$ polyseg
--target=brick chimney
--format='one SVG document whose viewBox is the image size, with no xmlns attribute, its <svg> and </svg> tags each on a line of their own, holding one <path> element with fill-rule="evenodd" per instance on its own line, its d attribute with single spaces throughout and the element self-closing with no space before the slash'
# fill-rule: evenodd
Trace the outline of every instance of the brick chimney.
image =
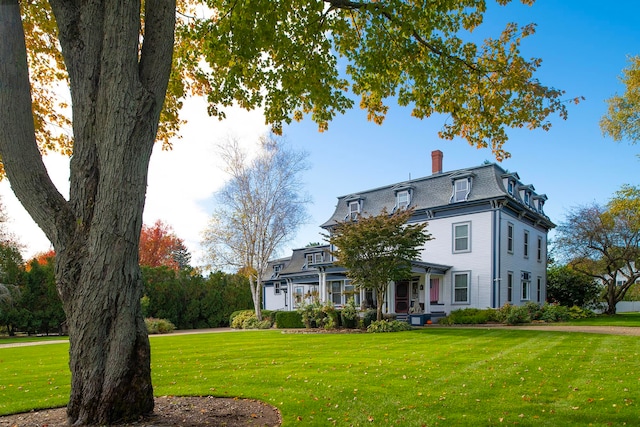
<svg viewBox="0 0 640 427">
<path fill-rule="evenodd" d="M 443 152 L 439 150 L 435 150 L 431 152 L 432 160 L 432 174 L 435 174 L 442 173 L 443 156 Z"/>
</svg>

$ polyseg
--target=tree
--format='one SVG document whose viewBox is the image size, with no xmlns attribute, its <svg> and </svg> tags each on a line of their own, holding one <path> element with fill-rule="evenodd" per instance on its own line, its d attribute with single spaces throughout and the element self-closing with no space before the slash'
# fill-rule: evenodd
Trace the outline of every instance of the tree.
<svg viewBox="0 0 640 427">
<path fill-rule="evenodd" d="M 261 152 L 252 160 L 248 160 L 246 155 L 234 141 L 222 148 L 221 156 L 226 166 L 226 170 L 230 177 L 229 181 L 217 194 L 218 207 L 214 212 L 207 228 L 204 232 L 203 243 L 217 266 L 234 266 L 248 277 L 257 319 L 262 320 L 261 311 L 262 300 L 261 296 L 262 280 L 266 273 L 268 262 L 280 247 L 290 239 L 297 228 L 306 220 L 307 214 L 305 204 L 309 201 L 299 193 L 301 186 L 300 175 L 306 168 L 306 153 L 293 150 L 285 145 L 282 140 L 272 135 L 261 139 Z"/>
<path fill-rule="evenodd" d="M 601 299 L 602 287 L 593 277 L 578 272 L 566 265 L 552 265 L 547 272 L 547 298 L 549 302 L 556 303 L 569 307 L 575 306 L 591 308 L 595 307 Z"/>
<path fill-rule="evenodd" d="M 153 226 L 142 225 L 140 237 L 139 258 L 139 262 L 141 266 L 155 267 L 166 266 L 175 270 L 183 269 L 189 267 L 190 255 L 187 250 L 182 239 L 178 238 L 171 227 L 158 219 Z"/>
<path fill-rule="evenodd" d="M 623 300 L 627 291 L 640 277 L 640 188 L 624 185 L 604 207 L 596 204 L 572 210 L 557 230 L 556 247 L 569 260 L 571 268 L 594 278 L 605 286 L 605 299 L 608 306 L 606 314 L 616 314 L 616 303 Z"/>
<path fill-rule="evenodd" d="M 625 91 L 623 95 L 616 95 L 607 100 L 608 107 L 607 114 L 603 116 L 600 122 L 600 126 L 602 131 L 605 136 L 610 136 L 616 141 L 620 141 L 626 139 L 634 143 L 640 142 L 640 56 L 636 56 L 628 59 L 630 64 L 627 68 L 623 70 L 622 82 L 625 86 Z"/>
<path fill-rule="evenodd" d="M 339 223 L 326 238 L 330 244 L 337 248 L 331 253 L 337 258 L 336 265 L 342 266 L 347 269 L 347 275 L 357 287 L 375 291 L 377 298 L 377 320 L 383 320 L 382 310 L 389 282 L 407 279 L 411 276 L 411 261 L 418 259 L 423 245 L 432 238 L 426 231 L 427 222 L 412 224 L 407 224 L 413 213 L 413 209 L 399 210 L 389 215 L 386 209 L 376 216 L 365 216 Z"/>
<path fill-rule="evenodd" d="M 70 424 L 109 424 L 117 420 L 135 419 L 153 409 L 149 344 L 139 302 L 143 291 L 137 259 L 149 160 L 155 138 L 169 145 L 181 122 L 179 112 L 184 96 L 207 95 L 210 114 L 224 117 L 224 108 L 236 103 L 244 108 L 263 107 L 267 121 L 280 131 L 283 123 L 309 115 L 324 130 L 331 118 L 355 104 L 349 94 L 354 93 L 373 121 L 381 122 L 387 110 L 386 99 L 397 99 L 401 105 L 412 105 L 412 115 L 422 118 L 441 112 L 449 117 L 440 135 L 452 139 L 456 134 L 481 147 L 489 146 L 499 159 L 509 155 L 503 149 L 508 127 L 550 128 L 549 114 L 567 115 L 562 91 L 542 85 L 535 76 L 540 59 L 525 60 L 518 51 L 522 39 L 532 34 L 535 26 L 509 24 L 499 37 L 477 45 L 464 39 L 481 24 L 487 4 L 482 0 L 472 3 L 449 0 L 427 5 L 402 1 L 380 2 L 333 0 L 260 0 L 253 2 L 211 1 L 196 11 L 197 0 L 180 1 L 177 36 L 175 0 L 113 1 L 38 0 L 31 2 L 0 0 L 0 155 L 5 172 L 18 199 L 47 236 L 56 251 L 56 281 L 69 324 L 71 388 L 68 410 Z M 52 148 L 71 155 L 68 201 L 53 185 L 40 155 Z M 67 104 L 57 91 L 60 87 L 70 87 L 70 113 L 64 112 Z M 337 57 L 345 58 L 349 80 L 339 73 L 345 66 Z"/>
</svg>

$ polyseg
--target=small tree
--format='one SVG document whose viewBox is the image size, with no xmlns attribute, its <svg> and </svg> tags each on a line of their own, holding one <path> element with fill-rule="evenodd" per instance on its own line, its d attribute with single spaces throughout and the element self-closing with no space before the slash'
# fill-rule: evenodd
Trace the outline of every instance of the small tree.
<svg viewBox="0 0 640 427">
<path fill-rule="evenodd" d="M 233 266 L 248 277 L 257 319 L 261 321 L 261 293 L 262 279 L 265 274 L 269 260 L 307 218 L 306 204 L 308 200 L 299 193 L 301 186 L 300 175 L 306 168 L 306 153 L 295 151 L 283 145 L 281 140 L 273 136 L 261 138 L 261 153 L 250 162 L 235 141 L 222 148 L 222 158 L 231 177 L 225 186 L 217 195 L 218 205 L 204 234 L 203 244 L 208 250 L 214 264 L 221 267 Z"/>
<path fill-rule="evenodd" d="M 625 185 L 611 200 L 606 206 L 594 205 L 575 209 L 569 214 L 565 222 L 558 227 L 557 249 L 570 261 L 571 267 L 600 281 L 605 287 L 605 299 L 608 305 L 606 314 L 616 314 L 616 303 L 623 300 L 628 290 L 640 277 L 640 188 Z"/>
<path fill-rule="evenodd" d="M 331 253 L 337 257 L 336 264 L 347 268 L 347 275 L 358 288 L 370 289 L 376 292 L 377 298 L 377 320 L 383 320 L 382 308 L 389 282 L 407 279 L 411 274 L 411 261 L 418 259 L 422 247 L 426 241 L 431 240 L 431 236 L 425 232 L 427 223 L 407 224 L 413 213 L 413 209 L 399 210 L 390 215 L 385 209 L 377 216 L 364 216 L 340 223 L 331 230 L 331 234 L 325 237 L 336 249 Z"/>
<path fill-rule="evenodd" d="M 189 267 L 190 255 L 184 244 L 184 241 L 176 235 L 171 226 L 166 224 L 162 220 L 157 220 L 153 226 L 143 225 L 141 230 L 139 250 L 139 262 L 141 266 L 155 267 L 166 266 L 175 270 L 183 269 Z"/>
<path fill-rule="evenodd" d="M 602 286 L 595 281 L 593 277 L 573 270 L 570 266 L 564 265 L 553 265 L 548 269 L 547 276 L 547 298 L 549 302 L 556 303 L 568 307 L 575 306 L 591 308 L 601 300 Z"/>
</svg>

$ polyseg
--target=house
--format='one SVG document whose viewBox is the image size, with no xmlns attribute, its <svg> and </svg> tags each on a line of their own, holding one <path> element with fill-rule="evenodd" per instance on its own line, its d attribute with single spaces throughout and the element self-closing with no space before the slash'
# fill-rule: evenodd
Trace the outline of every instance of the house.
<svg viewBox="0 0 640 427">
<path fill-rule="evenodd" d="M 390 283 L 384 304 L 385 312 L 404 317 L 410 312 L 419 311 L 438 318 L 460 308 L 498 308 L 506 303 L 520 305 L 530 301 L 542 303 L 546 297 L 547 238 L 549 230 L 555 226 L 544 212 L 545 195 L 537 193 L 533 185 L 523 183 L 517 173 L 507 171 L 493 163 L 446 172 L 442 171 L 443 153 L 438 150 L 432 152 L 432 175 L 339 197 L 334 214 L 321 226 L 328 234 L 334 225 L 351 218 L 356 220 L 359 215 L 377 215 L 385 208 L 390 212 L 409 207 L 415 208 L 410 222 L 428 222 L 427 230 L 433 238 L 424 245 L 421 259 L 412 262 L 412 277 L 406 281 Z M 295 310 L 300 303 L 313 300 L 330 301 L 339 308 L 352 296 L 361 307 L 374 306 L 376 296 L 369 291 L 356 289 L 348 278 L 344 269 L 335 265 L 327 244 L 292 250 L 292 256 L 272 261 L 263 283 L 264 308 L 272 310 Z"/>
</svg>

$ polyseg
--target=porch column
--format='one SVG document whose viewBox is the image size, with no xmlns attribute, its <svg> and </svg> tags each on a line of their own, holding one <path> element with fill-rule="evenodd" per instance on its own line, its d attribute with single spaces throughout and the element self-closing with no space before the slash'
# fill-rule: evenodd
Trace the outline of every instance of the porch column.
<svg viewBox="0 0 640 427">
<path fill-rule="evenodd" d="M 327 292 L 326 277 L 326 273 L 322 268 L 319 273 L 319 299 L 321 303 L 324 303 L 327 299 Z"/>
<path fill-rule="evenodd" d="M 431 313 L 430 307 L 431 303 L 430 295 L 431 275 L 431 271 L 428 267 L 425 271 L 425 277 L 424 294 L 425 308 L 424 312 L 427 314 Z"/>
</svg>

